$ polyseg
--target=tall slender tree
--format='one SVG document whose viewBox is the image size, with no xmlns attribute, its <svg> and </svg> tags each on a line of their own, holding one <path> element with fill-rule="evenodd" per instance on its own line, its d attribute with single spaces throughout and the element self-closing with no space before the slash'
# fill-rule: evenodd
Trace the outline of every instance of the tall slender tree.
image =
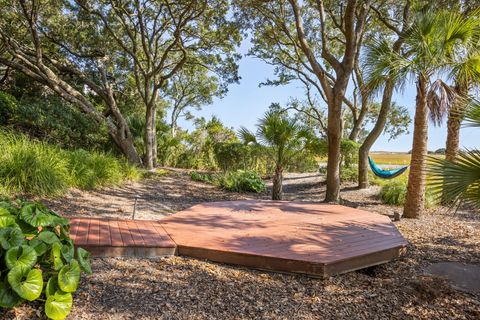
<svg viewBox="0 0 480 320">
<path fill-rule="evenodd" d="M 385 74 L 383 79 L 378 74 L 371 78 L 372 74 L 368 74 L 368 67 L 364 88 L 364 95 L 369 95 L 376 91 L 380 85 L 383 87 L 381 102 L 377 118 L 372 128 L 359 148 L 358 183 L 359 188 L 368 188 L 368 157 L 370 150 L 383 131 L 388 120 L 392 104 L 392 100 L 395 83 L 395 74 Z M 376 12 L 376 16 L 383 25 L 394 34 L 395 39 L 391 45 L 391 49 L 395 54 L 400 54 L 404 39 L 403 35 L 410 26 L 411 12 L 411 2 L 407 0 L 396 14 L 396 20 L 384 16 L 393 10 L 389 7 L 379 8 L 375 6 L 371 8 Z M 384 41 L 382 45 L 390 45 L 388 41 Z M 388 50 L 386 47 L 381 50 Z"/>
</svg>

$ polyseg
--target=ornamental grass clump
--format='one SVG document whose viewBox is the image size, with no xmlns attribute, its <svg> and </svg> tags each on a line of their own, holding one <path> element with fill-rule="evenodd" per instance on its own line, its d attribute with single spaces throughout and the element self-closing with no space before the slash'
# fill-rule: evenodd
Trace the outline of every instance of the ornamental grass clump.
<svg viewBox="0 0 480 320">
<path fill-rule="evenodd" d="M 14 203 L 0 200 L 0 308 L 12 308 L 28 301 L 45 301 L 45 313 L 48 318 L 56 320 L 63 319 L 69 314 L 73 304 L 72 294 L 76 291 L 80 280 L 81 272 L 92 274 L 89 259 L 89 252 L 81 248 L 75 248 L 73 242 L 69 236 L 69 221 L 50 210 L 38 202 L 26 202 L 18 201 Z"/>
</svg>

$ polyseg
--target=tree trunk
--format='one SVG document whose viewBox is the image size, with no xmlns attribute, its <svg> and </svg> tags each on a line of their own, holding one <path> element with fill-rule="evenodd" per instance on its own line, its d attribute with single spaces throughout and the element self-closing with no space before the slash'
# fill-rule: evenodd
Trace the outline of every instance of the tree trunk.
<svg viewBox="0 0 480 320">
<path fill-rule="evenodd" d="M 393 92 L 394 82 L 392 79 L 388 79 L 385 83 L 385 87 L 383 93 L 382 99 L 381 106 L 377 120 L 374 126 L 360 147 L 359 152 L 359 163 L 358 167 L 359 171 L 358 182 L 358 187 L 361 189 L 367 188 L 369 183 L 368 180 L 368 155 L 371 148 L 383 131 L 388 117 L 388 113 L 390 109 Z"/>
<path fill-rule="evenodd" d="M 368 103 L 369 101 L 367 96 L 366 93 L 362 93 L 362 96 L 361 109 L 358 117 L 354 123 L 353 127 L 349 135 L 349 140 L 356 141 L 358 140 L 358 137 L 365 121 L 366 116 L 368 112 Z"/>
<path fill-rule="evenodd" d="M 426 186 L 425 171 L 427 152 L 428 130 L 427 90 L 428 80 L 421 74 L 417 80 L 417 91 L 413 138 L 413 143 L 410 166 L 410 171 L 408 181 L 407 191 L 404 209 L 404 217 L 409 218 L 416 218 L 423 214 L 425 202 L 425 188 Z"/>
<path fill-rule="evenodd" d="M 283 185 L 283 169 L 284 168 L 279 165 L 277 165 L 275 171 L 275 173 L 273 179 L 272 196 L 272 200 L 282 200 L 283 192 L 282 183 Z"/>
<path fill-rule="evenodd" d="M 342 126 L 341 107 L 342 101 L 341 99 L 342 95 L 334 91 L 334 96 L 333 105 L 329 105 L 327 129 L 328 152 L 326 186 L 326 191 L 325 202 L 338 202 L 340 193 L 340 168 L 341 152 L 340 152 L 342 133 Z"/>
<path fill-rule="evenodd" d="M 466 97 L 468 90 L 466 87 L 457 84 L 455 89 L 457 96 L 455 103 L 453 107 L 449 112 L 449 115 L 447 123 L 447 129 L 446 152 L 446 160 L 454 162 L 458 154 L 459 148 L 460 134 L 461 120 L 462 122 L 464 107 L 462 101 L 462 97 Z"/>
<path fill-rule="evenodd" d="M 145 147 L 144 164 L 146 169 L 150 170 L 155 167 L 156 159 L 156 120 L 155 122 L 156 114 L 156 105 L 155 103 L 150 106 L 147 106 L 146 115 L 146 127 L 144 139 Z"/>
</svg>

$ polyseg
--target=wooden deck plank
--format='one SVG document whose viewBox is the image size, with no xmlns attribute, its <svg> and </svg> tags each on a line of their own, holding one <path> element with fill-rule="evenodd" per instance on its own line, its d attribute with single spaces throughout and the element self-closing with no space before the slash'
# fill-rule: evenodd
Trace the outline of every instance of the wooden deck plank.
<svg viewBox="0 0 480 320">
<path fill-rule="evenodd" d="M 95 220 L 91 220 L 89 225 L 88 236 L 87 245 L 92 246 L 97 246 L 99 245 L 100 237 L 100 233 L 99 220 L 97 219 L 93 219 Z"/>
<path fill-rule="evenodd" d="M 120 247 L 124 246 L 117 220 L 112 220 L 110 221 L 109 222 L 109 227 L 110 233 L 111 245 L 114 247 Z"/>
<path fill-rule="evenodd" d="M 153 225 L 152 221 L 144 221 L 140 220 L 132 221 L 113 219 L 73 218 L 71 221 L 71 233 L 76 235 L 74 243 L 88 250 L 95 256 L 109 257 L 124 256 L 133 256 L 142 257 L 155 256 L 174 255 L 176 251 L 176 245 L 161 226 L 158 231 Z"/>
</svg>

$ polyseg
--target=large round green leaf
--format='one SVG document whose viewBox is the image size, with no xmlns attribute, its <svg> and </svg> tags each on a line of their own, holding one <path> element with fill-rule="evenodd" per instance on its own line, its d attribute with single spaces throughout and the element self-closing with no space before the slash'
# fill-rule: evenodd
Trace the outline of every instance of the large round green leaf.
<svg viewBox="0 0 480 320">
<path fill-rule="evenodd" d="M 51 319 L 56 320 L 61 320 L 65 319 L 70 312 L 72 307 L 73 301 L 71 293 L 67 293 L 60 291 L 58 291 L 51 295 L 47 298 L 45 306 L 45 312 L 47 316 Z"/>
<path fill-rule="evenodd" d="M 48 244 L 52 244 L 60 241 L 56 234 L 54 232 L 50 231 L 41 231 L 36 238 Z"/>
<path fill-rule="evenodd" d="M 9 271 L 8 276 L 8 281 L 14 291 L 21 297 L 27 300 L 31 301 L 36 300 L 40 296 L 43 289 L 43 281 L 42 274 L 41 270 L 37 269 L 25 269 L 20 267 L 16 267 Z"/>
<path fill-rule="evenodd" d="M 0 229 L 0 245 L 3 249 L 7 250 L 13 247 L 23 244 L 24 240 L 24 236 L 22 232 L 19 228 L 11 227 L 6 227 L 8 228 L 4 228 Z"/>
<path fill-rule="evenodd" d="M 92 274 L 92 271 L 90 263 L 90 252 L 82 248 L 77 248 L 77 256 L 81 269 L 88 274 Z"/>
<path fill-rule="evenodd" d="M 20 218 L 24 221 L 32 226 L 36 227 L 43 226 L 49 226 L 53 224 L 53 220 L 52 217 L 44 206 L 38 203 L 28 204 L 23 206 L 20 211 Z"/>
<path fill-rule="evenodd" d="M 58 281 L 57 275 L 55 275 L 51 277 L 50 278 L 47 282 L 47 284 L 45 288 L 45 294 L 47 298 L 52 295 L 53 295 L 59 290 Z"/>
<path fill-rule="evenodd" d="M 77 260 L 73 259 L 70 263 L 64 266 L 60 271 L 58 275 L 58 283 L 61 290 L 65 292 L 75 292 L 79 283 L 81 270 L 79 264 Z"/>
<path fill-rule="evenodd" d="M 9 201 L 0 201 L 0 208 L 3 209 L 4 209 L 3 212 L 8 212 L 10 214 L 16 215 L 18 210 L 18 209 L 13 206 Z"/>
<path fill-rule="evenodd" d="M 14 216 L 8 215 L 0 215 L 0 228 L 4 228 L 12 226 L 16 226 L 16 221 Z"/>
<path fill-rule="evenodd" d="M 53 244 L 51 250 L 51 258 L 54 264 L 54 269 L 58 271 L 59 270 L 64 266 L 64 263 L 62 259 L 61 249 L 62 247 L 61 243 L 57 242 Z"/>
<path fill-rule="evenodd" d="M 12 269 L 16 267 L 19 267 L 27 269 L 31 268 L 36 264 L 37 260 L 37 254 L 35 250 L 29 246 L 25 245 L 14 247 L 8 250 L 5 256 L 5 261 L 8 269 Z"/>
<path fill-rule="evenodd" d="M 13 290 L 6 280 L 5 282 L 0 282 L 0 307 L 5 308 L 12 308 L 18 305 L 22 302 L 22 298 L 14 291 Z"/>
<path fill-rule="evenodd" d="M 48 211 L 52 218 L 52 222 L 53 222 L 52 226 L 56 226 L 59 225 L 63 227 L 65 227 L 69 225 L 69 220 L 63 217 L 52 211 Z"/>
<path fill-rule="evenodd" d="M 62 245 L 61 252 L 63 257 L 66 262 L 69 263 L 74 257 L 74 245 L 72 240 L 70 239 L 69 239 Z"/>
<path fill-rule="evenodd" d="M 37 256 L 42 256 L 46 253 L 49 248 L 47 244 L 46 244 L 42 241 L 39 240 L 35 238 L 29 241 L 29 246 L 33 248 L 37 253 Z"/>
</svg>

